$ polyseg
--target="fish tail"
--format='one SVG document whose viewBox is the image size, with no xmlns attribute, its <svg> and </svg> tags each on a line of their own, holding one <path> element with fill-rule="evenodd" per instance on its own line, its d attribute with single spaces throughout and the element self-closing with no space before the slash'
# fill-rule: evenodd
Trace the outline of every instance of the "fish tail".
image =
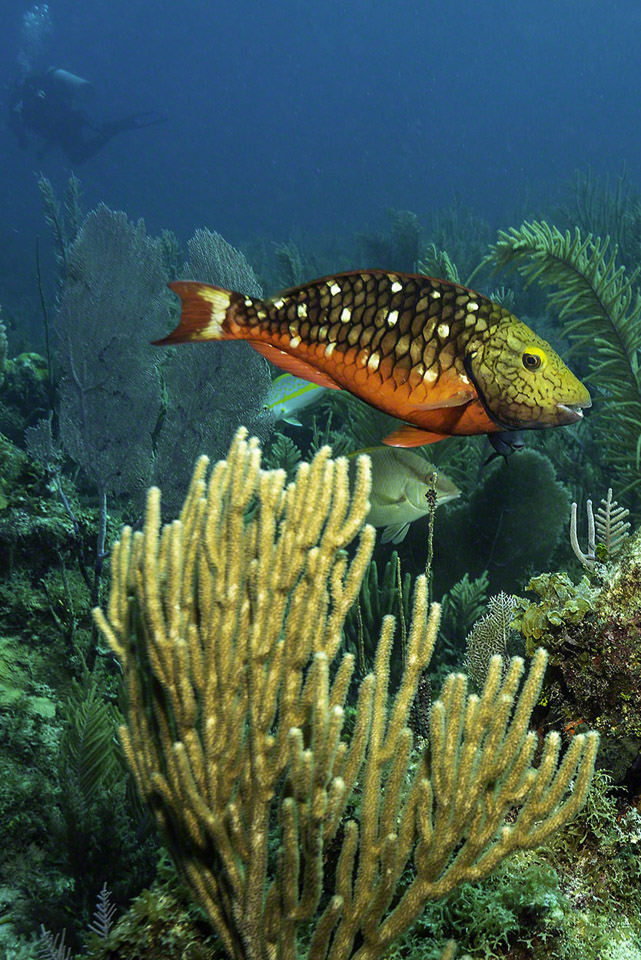
<svg viewBox="0 0 641 960">
<path fill-rule="evenodd" d="M 233 338 L 235 334 L 229 329 L 233 320 L 239 321 L 237 301 L 244 298 L 228 290 L 196 281 L 176 281 L 168 284 L 169 288 L 178 295 L 181 301 L 181 314 L 178 326 L 164 338 L 152 342 L 156 345 L 163 345 Z"/>
</svg>

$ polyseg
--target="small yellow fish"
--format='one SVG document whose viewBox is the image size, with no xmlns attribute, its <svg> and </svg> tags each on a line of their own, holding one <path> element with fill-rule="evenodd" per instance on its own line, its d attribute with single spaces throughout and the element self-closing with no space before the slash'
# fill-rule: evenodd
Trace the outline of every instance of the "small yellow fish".
<svg viewBox="0 0 641 960">
<path fill-rule="evenodd" d="M 591 406 L 590 394 L 549 345 L 502 306 L 461 285 L 430 277 L 374 270 L 338 274 L 322 278 L 262 300 L 190 280 L 168 284 L 183 302 L 179 327 L 156 344 L 242 339 L 282 369 L 328 388 L 345 389 L 372 406 L 408 423 L 383 440 L 388 445 L 410 447 L 431 443 L 452 435 L 470 435 L 563 425 L 580 420 L 583 408 Z"/>
<path fill-rule="evenodd" d="M 286 373 L 273 380 L 265 401 L 265 406 L 274 412 L 276 422 L 281 419 L 290 425 L 301 426 L 301 422 L 295 415 L 300 411 L 318 402 L 326 392 L 324 388 L 301 378 Z"/>
<path fill-rule="evenodd" d="M 358 455 L 367 454 L 371 460 L 372 486 L 370 496 L 371 507 L 366 521 L 377 527 L 384 527 L 381 542 L 398 544 L 404 539 L 412 522 L 428 514 L 430 508 L 426 496 L 434 482 L 437 496 L 436 506 L 460 496 L 460 490 L 452 481 L 423 457 L 411 451 L 387 446 L 379 446 L 358 451 L 349 455 L 350 466 L 354 465 Z"/>
</svg>

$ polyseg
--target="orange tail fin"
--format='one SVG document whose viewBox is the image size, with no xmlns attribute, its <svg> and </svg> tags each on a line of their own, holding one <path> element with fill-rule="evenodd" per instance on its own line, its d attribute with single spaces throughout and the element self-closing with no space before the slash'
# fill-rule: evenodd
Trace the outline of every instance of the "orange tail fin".
<svg viewBox="0 0 641 960">
<path fill-rule="evenodd" d="M 226 339 L 226 322 L 233 295 L 231 291 L 196 281 L 179 281 L 167 284 L 169 288 L 180 297 L 182 310 L 179 324 L 168 336 L 152 342 L 156 345 L 164 345 L 213 340 Z"/>
</svg>

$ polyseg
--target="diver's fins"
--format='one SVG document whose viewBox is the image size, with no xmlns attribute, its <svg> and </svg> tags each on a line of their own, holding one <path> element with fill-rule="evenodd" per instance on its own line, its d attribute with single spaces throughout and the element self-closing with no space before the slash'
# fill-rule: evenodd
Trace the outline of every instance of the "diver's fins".
<svg viewBox="0 0 641 960">
<path fill-rule="evenodd" d="M 143 112 L 130 115 L 122 121 L 128 125 L 122 129 L 141 129 L 150 126 L 162 123 L 167 121 L 168 117 L 167 115 L 154 112 Z"/>
<path fill-rule="evenodd" d="M 121 119 L 117 120 L 104 122 L 101 126 L 100 131 L 104 137 L 109 138 L 120 132 L 130 130 L 141 129 L 164 122 L 169 118 L 166 115 L 149 112 L 144 112 L 129 115 Z"/>
</svg>

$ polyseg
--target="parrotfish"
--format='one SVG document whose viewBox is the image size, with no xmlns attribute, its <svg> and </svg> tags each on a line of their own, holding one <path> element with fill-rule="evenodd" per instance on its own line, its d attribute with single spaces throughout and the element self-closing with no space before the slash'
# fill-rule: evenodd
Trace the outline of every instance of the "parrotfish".
<svg viewBox="0 0 641 960">
<path fill-rule="evenodd" d="M 393 446 L 412 447 L 434 442 L 451 435 L 468 435 L 564 425 L 579 420 L 591 402 L 587 388 L 574 376 L 551 346 L 502 306 L 459 284 L 425 276 L 373 270 L 335 274 L 285 291 L 268 299 L 259 299 L 195 281 L 181 281 L 168 284 L 183 302 L 179 326 L 157 344 L 242 339 L 285 371 L 327 388 L 347 390 L 363 401 L 406 423 L 382 441 Z"/>
<path fill-rule="evenodd" d="M 461 495 L 460 490 L 448 477 L 435 467 L 424 457 L 410 450 L 395 449 L 385 445 L 361 450 L 349 455 L 350 473 L 358 455 L 367 453 L 371 460 L 371 476 L 370 509 L 366 520 L 376 527 L 384 527 L 381 542 L 398 544 L 404 539 L 412 522 L 428 514 L 430 509 L 427 496 L 433 484 L 436 494 L 436 507 Z"/>
<path fill-rule="evenodd" d="M 282 419 L 290 425 L 301 426 L 296 414 L 319 401 L 325 393 L 325 389 L 304 379 L 288 374 L 283 374 L 273 380 L 266 398 L 265 406 L 273 411 L 276 421 Z"/>
</svg>

